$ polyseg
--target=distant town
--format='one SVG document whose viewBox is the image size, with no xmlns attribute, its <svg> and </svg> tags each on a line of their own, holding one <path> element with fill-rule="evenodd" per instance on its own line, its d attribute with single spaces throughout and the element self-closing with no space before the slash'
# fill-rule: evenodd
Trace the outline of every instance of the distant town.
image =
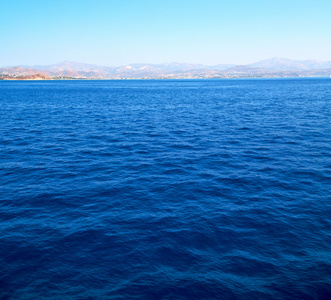
<svg viewBox="0 0 331 300">
<path fill-rule="evenodd" d="M 176 63 L 154 64 L 133 64 L 117 67 L 102 66 L 66 61 L 52 65 L 24 66 L 16 66 L 0 67 L 0 80 L 73 80 L 77 79 L 82 80 L 131 79 L 197 79 L 220 78 L 270 78 L 293 77 L 331 77 L 331 61 L 327 61 L 309 60 L 301 61 L 282 58 L 273 58 L 246 65 L 221 64 L 210 66 L 199 64 Z"/>
</svg>

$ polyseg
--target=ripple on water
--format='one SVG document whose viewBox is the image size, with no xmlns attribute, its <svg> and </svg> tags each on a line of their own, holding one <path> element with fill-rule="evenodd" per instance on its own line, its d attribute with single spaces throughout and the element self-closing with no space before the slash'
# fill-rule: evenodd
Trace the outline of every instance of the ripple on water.
<svg viewBox="0 0 331 300">
<path fill-rule="evenodd" d="M 0 198 L 0 215 L 2 223 L 0 242 L 0 299 L 278 299 L 331 299 L 330 247 L 331 133 L 330 79 L 267 79 L 259 80 L 105 81 L 0 82 L 0 136 L 2 148 L 0 155 L 0 171 L 2 182 Z"/>
</svg>

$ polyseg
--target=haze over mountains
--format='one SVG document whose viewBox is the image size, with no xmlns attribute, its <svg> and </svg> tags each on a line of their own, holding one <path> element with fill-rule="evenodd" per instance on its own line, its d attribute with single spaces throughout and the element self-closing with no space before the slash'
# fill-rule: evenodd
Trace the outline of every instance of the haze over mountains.
<svg viewBox="0 0 331 300">
<path fill-rule="evenodd" d="M 153 64 L 145 64 L 137 63 L 118 67 L 100 66 L 75 62 L 65 61 L 54 65 L 18 66 L 0 68 L 0 77 L 3 79 L 14 77 L 27 76 L 39 74 L 55 79 L 77 78 L 96 79 L 118 79 L 125 78 L 129 79 L 138 78 L 221 78 L 268 77 L 296 77 L 319 76 L 331 76 L 331 61 L 327 61 L 309 60 L 301 61 L 282 58 L 272 58 L 254 63 L 245 65 L 241 65 L 221 64 L 210 66 L 199 64 L 175 63 Z"/>
</svg>

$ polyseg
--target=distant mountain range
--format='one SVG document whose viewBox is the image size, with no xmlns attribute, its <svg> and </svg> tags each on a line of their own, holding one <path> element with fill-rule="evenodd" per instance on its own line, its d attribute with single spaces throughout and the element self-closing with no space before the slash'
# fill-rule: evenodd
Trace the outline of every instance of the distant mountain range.
<svg viewBox="0 0 331 300">
<path fill-rule="evenodd" d="M 194 78 L 238 78 L 261 77 L 300 77 L 323 76 L 331 76 L 331 61 L 306 60 L 302 61 L 280 58 L 272 58 L 247 65 L 222 64 L 210 66 L 199 64 L 174 63 L 156 64 L 133 64 L 117 67 L 98 66 L 96 65 L 65 61 L 54 65 L 18 66 L 0 68 L 0 79 L 19 79 L 22 77 L 29 80 L 28 76 L 41 75 L 40 78 L 63 79 L 157 79 Z"/>
<path fill-rule="evenodd" d="M 282 58 L 273 58 L 271 59 L 264 60 L 248 65 L 252 67 L 268 68 L 266 69 L 277 70 L 303 70 L 324 69 L 331 68 L 331 61 L 308 60 L 301 61 Z"/>
</svg>

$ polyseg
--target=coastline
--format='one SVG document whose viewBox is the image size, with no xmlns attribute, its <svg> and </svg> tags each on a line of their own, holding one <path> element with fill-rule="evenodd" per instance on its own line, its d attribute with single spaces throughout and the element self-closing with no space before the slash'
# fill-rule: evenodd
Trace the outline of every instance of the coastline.
<svg viewBox="0 0 331 300">
<path fill-rule="evenodd" d="M 9 77 L 0 77 L 0 81 L 76 81 L 80 80 L 89 81 L 95 81 L 100 80 L 105 81 L 110 80 L 108 81 L 117 80 L 199 80 L 230 79 L 283 79 L 290 78 L 288 79 L 295 78 L 297 79 L 302 78 L 318 78 L 331 79 L 331 76 L 325 75 L 320 76 L 226 76 L 204 77 L 141 77 L 125 78 L 121 77 L 121 78 L 116 77 L 112 78 L 54 78 L 50 77 L 46 78 L 39 77 L 33 78 Z"/>
</svg>

